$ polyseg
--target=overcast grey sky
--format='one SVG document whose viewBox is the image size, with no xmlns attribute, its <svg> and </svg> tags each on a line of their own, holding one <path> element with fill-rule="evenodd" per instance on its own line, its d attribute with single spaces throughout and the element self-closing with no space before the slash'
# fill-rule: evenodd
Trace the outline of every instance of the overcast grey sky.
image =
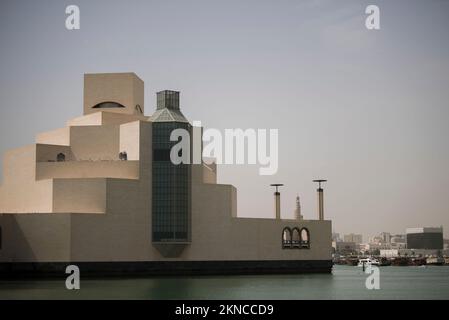
<svg viewBox="0 0 449 320">
<path fill-rule="evenodd" d="M 181 108 L 190 121 L 201 120 L 205 128 L 279 128 L 280 166 L 277 176 L 258 176 L 258 166 L 220 166 L 219 181 L 237 186 L 239 216 L 273 216 L 273 201 L 270 183 L 282 182 L 282 215 L 292 218 L 296 193 L 301 195 L 304 218 L 316 219 L 316 191 L 312 179 L 319 177 L 330 180 L 325 187 L 325 217 L 333 220 L 334 230 L 341 233 L 362 233 L 366 236 L 383 231 L 403 233 L 407 227 L 444 225 L 446 237 L 449 233 L 449 1 L 380 1 L 326 1 L 41 1 L 1 0 L 0 5 L 0 154 L 11 148 L 33 143 L 36 133 L 65 126 L 65 120 L 82 114 L 82 89 L 83 73 L 133 71 L 145 81 L 145 107 L 147 116 L 155 109 L 155 91 L 170 89 L 181 91 Z M 65 28 L 65 6 L 77 4 L 81 12 L 81 30 L 69 31 Z M 371 31 L 365 28 L 365 6 L 375 4 L 380 7 L 381 30 Z"/>
</svg>

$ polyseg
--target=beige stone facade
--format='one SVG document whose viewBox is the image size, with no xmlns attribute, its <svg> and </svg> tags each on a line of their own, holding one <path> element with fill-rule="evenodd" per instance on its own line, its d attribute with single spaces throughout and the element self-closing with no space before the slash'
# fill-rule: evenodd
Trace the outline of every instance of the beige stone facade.
<svg viewBox="0 0 449 320">
<path fill-rule="evenodd" d="M 94 74 L 85 76 L 84 95 L 84 115 L 67 122 L 66 127 L 37 135 L 35 144 L 9 151 L 4 155 L 3 182 L 0 188 L 0 262 L 88 262 L 109 261 L 253 261 L 318 260 L 329 261 L 331 257 L 331 221 L 243 218 L 237 217 L 237 189 L 231 185 L 216 184 L 217 165 L 192 165 L 191 178 L 191 194 L 190 241 L 176 249 L 176 244 L 162 248 L 152 241 L 152 165 L 153 157 L 151 117 L 144 116 L 144 82 L 132 73 Z M 306 227 L 309 233 L 308 248 L 283 248 L 283 231 L 285 227 L 302 229 Z M 127 155 L 127 161 L 121 160 L 119 154 L 125 150 Z"/>
</svg>

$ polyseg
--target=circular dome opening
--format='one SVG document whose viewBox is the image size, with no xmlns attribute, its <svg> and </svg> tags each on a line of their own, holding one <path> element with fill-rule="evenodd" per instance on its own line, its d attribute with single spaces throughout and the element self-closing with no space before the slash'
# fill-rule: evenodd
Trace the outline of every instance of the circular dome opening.
<svg viewBox="0 0 449 320">
<path fill-rule="evenodd" d="M 116 102 L 106 101 L 108 102 L 103 102 L 99 103 L 92 107 L 93 108 L 124 108 L 126 107 L 121 104 Z"/>
</svg>

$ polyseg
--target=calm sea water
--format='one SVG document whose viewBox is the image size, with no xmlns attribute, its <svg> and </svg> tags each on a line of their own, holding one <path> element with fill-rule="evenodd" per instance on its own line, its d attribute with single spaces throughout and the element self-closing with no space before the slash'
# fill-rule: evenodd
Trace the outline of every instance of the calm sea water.
<svg viewBox="0 0 449 320">
<path fill-rule="evenodd" d="M 334 266 L 333 274 L 291 275 L 244 276 L 216 276 L 110 279 L 81 279 L 81 289 L 68 291 L 65 287 L 65 281 L 56 280 L 0 281 L 0 299 L 449 299 L 449 266 L 407 267 L 388 266 L 380 268 L 380 290 L 368 290 L 365 286 L 365 281 L 368 275 L 362 272 L 361 268 L 348 266 Z"/>
</svg>

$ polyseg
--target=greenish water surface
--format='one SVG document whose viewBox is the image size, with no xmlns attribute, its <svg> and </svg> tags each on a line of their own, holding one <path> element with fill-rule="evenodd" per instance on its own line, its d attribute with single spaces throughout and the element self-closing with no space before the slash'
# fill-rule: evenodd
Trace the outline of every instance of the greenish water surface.
<svg viewBox="0 0 449 320">
<path fill-rule="evenodd" d="M 273 275 L 235 276 L 158 277 L 140 278 L 102 279 L 83 279 L 81 274 L 81 290 L 66 290 L 65 280 L 28 280 L 0 281 L 0 299 L 449 299 L 449 266 L 405 267 L 391 266 L 379 268 L 380 274 L 380 290 L 368 290 L 365 286 L 365 281 L 369 275 L 362 272 L 361 268 L 349 266 L 334 266 L 332 274 Z"/>
</svg>

